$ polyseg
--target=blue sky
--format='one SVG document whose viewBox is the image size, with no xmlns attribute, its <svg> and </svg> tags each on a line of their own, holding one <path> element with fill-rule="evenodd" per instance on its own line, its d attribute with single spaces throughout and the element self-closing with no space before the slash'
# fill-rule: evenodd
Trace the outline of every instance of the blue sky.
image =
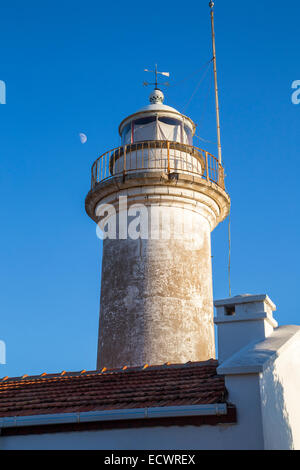
<svg viewBox="0 0 300 470">
<path fill-rule="evenodd" d="M 147 103 L 149 91 L 141 85 L 149 77 L 142 70 L 158 64 L 161 70 L 171 72 L 171 87 L 166 93 L 166 103 L 189 115 L 198 125 L 197 133 L 201 138 L 212 142 L 216 141 L 212 68 L 189 103 L 204 70 L 200 68 L 212 57 L 208 0 L 185 3 L 167 0 L 156 4 L 142 2 L 56 1 L 11 1 L 1 4 L 0 31 L 0 77 L 7 85 L 7 104 L 0 107 L 1 268 L 0 272 L 1 292 L 0 337 L 7 344 L 7 365 L 0 365 L 0 376 L 10 376 L 67 370 L 95 369 L 100 287 L 101 243 L 96 237 L 95 225 L 84 212 L 84 200 L 89 188 L 91 163 L 102 153 L 119 145 L 118 126 L 121 120 Z M 278 307 L 276 318 L 280 324 L 299 324 L 298 291 L 300 269 L 299 242 L 299 136 L 300 106 L 291 104 L 292 82 L 300 78 L 300 58 L 299 2 L 239 1 L 224 2 L 215 0 L 216 32 L 221 114 L 223 153 L 227 176 L 227 188 L 232 199 L 232 294 L 267 292 Z M 228 222 L 224 221 L 212 234 L 214 291 L 215 299 L 228 297 Z M 216 154 L 216 145 L 195 139 L 194 144 Z M 83 131 L 89 138 L 83 146 L 77 135 Z"/>
</svg>

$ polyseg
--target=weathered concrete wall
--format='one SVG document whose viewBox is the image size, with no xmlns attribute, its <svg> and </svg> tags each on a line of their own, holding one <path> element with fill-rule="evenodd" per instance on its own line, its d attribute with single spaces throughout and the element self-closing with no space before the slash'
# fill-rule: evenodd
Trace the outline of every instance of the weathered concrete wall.
<svg viewBox="0 0 300 470">
<path fill-rule="evenodd" d="M 215 357 L 214 342 L 212 284 L 210 234 L 210 224 L 201 214 L 189 211 L 188 218 L 191 232 L 184 234 L 178 232 L 176 225 L 170 222 L 183 219 L 189 209 L 168 205 L 155 207 L 161 212 L 160 226 L 167 220 L 166 230 L 170 230 L 170 239 L 150 240 L 108 240 L 104 240 L 99 334 L 98 367 L 119 367 L 125 365 L 160 364 L 168 362 L 177 363 L 209 359 Z M 162 230 L 161 237 L 167 234 Z M 190 239 L 194 231 L 195 237 Z"/>
<path fill-rule="evenodd" d="M 126 227 L 137 236 L 119 240 L 119 226 L 117 230 L 117 239 L 105 239 L 103 243 L 103 256 L 97 368 L 109 368 L 147 364 L 178 363 L 206 360 L 215 356 L 210 232 L 227 216 L 230 205 L 229 196 L 217 185 L 197 177 L 179 174 L 175 180 L 170 179 L 162 172 L 145 172 L 127 175 L 125 180 L 116 178 L 98 185 L 86 198 L 86 211 L 96 222 L 99 208 L 105 204 L 113 205 L 118 218 L 123 212 L 119 205 L 120 197 L 126 196 L 129 216 Z M 143 215 L 146 206 L 148 235 L 139 230 L 139 216 L 141 225 L 145 226 Z"/>
</svg>

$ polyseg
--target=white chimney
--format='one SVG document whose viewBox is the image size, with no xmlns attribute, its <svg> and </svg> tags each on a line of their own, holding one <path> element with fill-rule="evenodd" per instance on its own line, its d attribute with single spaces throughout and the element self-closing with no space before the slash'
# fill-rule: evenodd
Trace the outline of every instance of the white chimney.
<svg viewBox="0 0 300 470">
<path fill-rule="evenodd" d="M 214 302 L 216 309 L 216 316 L 214 320 L 215 324 L 218 325 L 218 354 L 219 364 L 228 358 L 251 342 L 260 341 L 270 336 L 275 328 L 277 328 L 278 324 L 273 317 L 273 313 L 276 309 L 275 305 L 266 294 L 260 295 L 251 295 L 247 294 Z"/>
</svg>

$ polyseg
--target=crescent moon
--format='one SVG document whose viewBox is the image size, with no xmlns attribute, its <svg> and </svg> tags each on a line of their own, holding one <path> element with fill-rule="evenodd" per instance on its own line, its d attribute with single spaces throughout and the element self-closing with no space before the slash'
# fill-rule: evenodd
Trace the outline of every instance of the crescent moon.
<svg viewBox="0 0 300 470">
<path fill-rule="evenodd" d="M 85 144 L 87 141 L 87 136 L 83 133 L 79 133 L 79 137 L 82 144 Z"/>
</svg>

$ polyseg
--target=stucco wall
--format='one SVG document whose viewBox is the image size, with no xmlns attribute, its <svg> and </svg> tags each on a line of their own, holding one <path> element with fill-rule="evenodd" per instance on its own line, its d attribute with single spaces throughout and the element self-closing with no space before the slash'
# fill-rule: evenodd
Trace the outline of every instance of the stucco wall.
<svg viewBox="0 0 300 470">
<path fill-rule="evenodd" d="M 174 450 L 178 449 L 183 450 L 212 450 L 235 449 L 246 449 L 251 447 L 243 447 L 237 433 L 233 431 L 233 426 L 224 425 L 216 427 L 210 426 L 196 427 L 192 426 L 182 427 L 174 427 L 118 430 L 102 431 L 91 431 L 72 433 L 45 434 L 32 436 L 0 437 L 0 450 L 27 449 L 27 450 L 34 449 L 64 449 L 71 450 L 82 449 L 93 450 L 97 449 L 126 450 Z"/>
<path fill-rule="evenodd" d="M 289 341 L 284 349 L 274 362 L 270 363 L 263 373 L 260 382 L 262 411 L 265 449 L 273 450 L 290 449 L 300 450 L 300 407 L 299 403 L 300 393 L 300 332 Z"/>
<path fill-rule="evenodd" d="M 225 381 L 229 394 L 229 398 L 237 407 L 241 418 L 246 408 L 240 401 L 249 398 L 249 404 L 257 418 L 255 418 L 263 434 L 263 448 L 267 450 L 277 450 L 300 449 L 300 410 L 299 403 L 300 381 L 300 326 L 285 325 L 276 328 L 270 336 L 261 341 L 253 341 L 222 363 L 217 372 L 225 376 Z M 257 385 L 256 396 L 256 401 L 242 385 L 251 376 L 255 377 Z M 241 387 L 233 386 L 235 381 L 237 385 L 240 381 Z M 247 322 L 243 322 L 246 327 Z"/>
</svg>

